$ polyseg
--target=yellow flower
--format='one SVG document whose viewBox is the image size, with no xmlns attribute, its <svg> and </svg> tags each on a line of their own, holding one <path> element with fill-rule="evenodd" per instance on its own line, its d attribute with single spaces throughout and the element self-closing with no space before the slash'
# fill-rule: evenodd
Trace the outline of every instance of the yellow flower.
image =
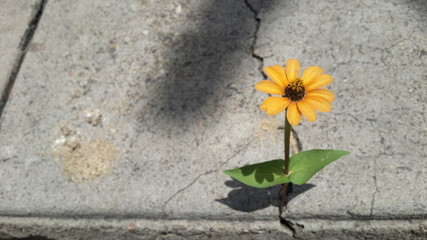
<svg viewBox="0 0 427 240">
<path fill-rule="evenodd" d="M 286 62 L 286 68 L 280 65 L 276 65 L 264 68 L 264 71 L 272 81 L 264 80 L 259 82 L 254 86 L 257 90 L 274 95 L 282 95 L 279 97 L 269 97 L 261 104 L 260 109 L 271 116 L 275 115 L 287 109 L 287 119 L 292 126 L 297 125 L 300 121 L 303 114 L 307 120 L 312 122 L 316 120 L 316 114 L 315 110 L 322 112 L 329 112 L 332 106 L 330 102 L 334 101 L 334 95 L 329 89 L 320 89 L 331 83 L 333 79 L 329 74 L 322 74 L 322 68 L 315 66 L 311 66 L 305 69 L 301 77 L 299 79 L 300 65 L 297 59 L 291 59 Z"/>
</svg>

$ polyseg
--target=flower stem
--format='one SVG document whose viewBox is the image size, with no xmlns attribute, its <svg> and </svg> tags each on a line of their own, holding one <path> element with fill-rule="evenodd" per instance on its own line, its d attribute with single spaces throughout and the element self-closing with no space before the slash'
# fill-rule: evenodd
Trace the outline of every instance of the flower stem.
<svg viewBox="0 0 427 240">
<path fill-rule="evenodd" d="M 284 174 L 287 175 L 289 174 L 289 166 L 290 158 L 289 160 L 290 146 L 290 140 L 291 126 L 285 114 L 285 118 L 284 137 L 284 163 L 285 167 Z M 280 192 L 281 197 L 281 201 L 279 209 L 279 216 L 281 216 L 283 211 L 283 209 L 286 203 L 286 199 L 288 192 L 288 187 L 289 183 L 282 184 L 282 188 Z"/>
<path fill-rule="evenodd" d="M 284 172 L 286 176 L 289 172 L 289 165 L 290 159 L 289 161 L 290 149 L 290 140 L 291 126 L 289 122 L 286 117 L 285 121 L 284 138 L 284 152 L 285 164 L 285 168 Z"/>
</svg>

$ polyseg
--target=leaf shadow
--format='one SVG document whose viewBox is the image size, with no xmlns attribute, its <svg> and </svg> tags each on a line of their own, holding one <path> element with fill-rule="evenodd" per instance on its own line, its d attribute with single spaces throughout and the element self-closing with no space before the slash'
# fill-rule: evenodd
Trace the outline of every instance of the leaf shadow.
<svg viewBox="0 0 427 240">
<path fill-rule="evenodd" d="M 276 185 L 271 187 L 265 188 L 257 188 L 246 185 L 236 180 L 232 179 L 227 181 L 226 180 L 224 184 L 232 189 L 228 194 L 226 198 L 218 199 L 214 200 L 219 202 L 237 211 L 246 212 L 252 212 L 266 208 L 271 206 L 278 207 L 279 205 L 279 193 L 281 189 L 281 185 Z M 302 185 L 293 185 L 293 192 L 288 195 L 288 202 L 297 196 L 316 186 L 312 184 L 304 184 Z"/>
<path fill-rule="evenodd" d="M 232 180 L 225 181 L 225 185 L 233 189 L 228 194 L 227 198 L 219 199 L 215 200 L 235 210 L 243 212 L 251 212 L 269 207 L 270 206 L 274 206 L 278 207 L 279 203 L 277 194 L 282 186 L 278 185 L 266 188 L 257 188 L 246 185 L 236 180 L 232 179 Z"/>
</svg>

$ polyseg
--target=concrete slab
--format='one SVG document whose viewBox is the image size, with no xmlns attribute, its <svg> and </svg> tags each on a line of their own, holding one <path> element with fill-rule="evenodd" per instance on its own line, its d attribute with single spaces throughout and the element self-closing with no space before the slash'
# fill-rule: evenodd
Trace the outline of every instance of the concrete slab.
<svg viewBox="0 0 427 240">
<path fill-rule="evenodd" d="M 23 48 L 27 31 L 30 27 L 30 24 L 36 13 L 41 2 L 41 0 L 20 0 L 14 1 L 0 0 L 0 53 L 0 94 L 3 95 L 10 78 L 14 73 L 19 62 L 24 49 Z M 0 96 L 0 107 L 2 104 L 3 96 Z"/>
<path fill-rule="evenodd" d="M 15 236 L 41 235 L 63 239 L 126 239 L 233 238 L 243 233 L 242 239 L 289 239 L 293 237 L 307 239 L 356 239 L 373 236 L 391 239 L 422 239 L 427 231 L 425 208 L 426 185 L 425 166 L 427 133 L 425 85 L 427 59 L 425 54 L 426 4 L 421 1 L 365 1 L 359 4 L 336 1 L 161 1 L 79 1 L 48 2 L 0 122 L 0 231 Z M 291 223 L 294 231 L 280 225 L 277 219 L 277 187 L 259 190 L 242 185 L 222 174 L 221 170 L 282 156 L 281 118 L 269 119 L 257 107 L 265 96 L 251 87 L 262 78 L 259 68 L 296 57 L 304 67 L 317 63 L 336 78 L 330 88 L 337 94 L 332 113 L 320 114 L 316 123 L 303 122 L 295 128 L 303 148 L 333 148 L 351 150 L 352 154 L 328 167 L 307 185 L 296 187 L 285 216 Z"/>
<path fill-rule="evenodd" d="M 1 214 L 9 216 L 135 216 L 149 218 L 188 218 L 193 216 L 215 218 L 270 218 L 278 213 L 276 208 L 268 208 L 271 196 L 266 192 L 259 211 L 236 211 L 218 200 L 226 199 L 231 189 L 223 184 L 229 180 L 220 170 L 233 166 L 275 157 L 282 151 L 269 143 L 270 135 L 262 136 L 263 130 L 259 126 L 266 117 L 258 110 L 257 104 L 264 98 L 251 87 L 260 79 L 260 61 L 252 57 L 251 48 L 256 27 L 254 15 L 244 2 L 216 1 L 189 1 L 177 3 L 173 1 L 121 1 L 101 1 L 48 2 L 32 43 L 36 48 L 31 48 L 26 57 L 3 116 L 0 135 L 2 152 Z M 259 204 L 258 200 L 244 196 L 244 200 Z M 264 145 L 264 152 L 254 147 Z M 182 202 L 182 197 L 195 202 Z M 202 189 L 192 187 L 201 185 Z"/>
</svg>

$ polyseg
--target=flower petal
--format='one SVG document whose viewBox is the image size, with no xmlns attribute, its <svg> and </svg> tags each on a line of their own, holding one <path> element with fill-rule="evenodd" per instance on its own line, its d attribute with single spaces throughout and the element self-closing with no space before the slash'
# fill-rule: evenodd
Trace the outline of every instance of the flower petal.
<svg viewBox="0 0 427 240">
<path fill-rule="evenodd" d="M 300 122 L 301 118 L 301 112 L 298 110 L 297 103 L 293 102 L 291 102 L 288 107 L 287 112 L 287 118 L 289 122 L 292 126 L 295 126 Z"/>
<path fill-rule="evenodd" d="M 260 108 L 262 111 L 266 111 L 266 113 L 270 116 L 276 115 L 277 114 L 285 110 L 288 106 L 290 102 L 291 101 L 287 98 L 281 97 L 269 97 L 264 100 L 265 101 L 261 104 Z"/>
<path fill-rule="evenodd" d="M 317 66 L 311 66 L 304 70 L 304 71 L 301 78 L 303 80 L 303 84 L 306 85 L 307 85 L 316 78 L 322 73 L 323 69 Z"/>
<path fill-rule="evenodd" d="M 255 85 L 255 89 L 259 90 L 260 91 L 275 95 L 282 95 L 284 91 L 284 88 L 279 87 L 278 85 L 271 81 L 265 80 L 259 82 Z"/>
<path fill-rule="evenodd" d="M 325 99 L 330 102 L 334 101 L 334 95 L 331 90 L 325 89 L 316 89 L 306 93 L 306 96 L 311 97 L 321 97 Z"/>
<path fill-rule="evenodd" d="M 332 106 L 329 101 L 321 97 L 313 96 L 306 96 L 304 99 L 305 102 L 312 108 L 321 112 L 328 112 L 331 110 Z"/>
<path fill-rule="evenodd" d="M 291 82 L 295 80 L 298 76 L 300 69 L 300 65 L 298 61 L 299 60 L 293 59 L 289 59 L 286 63 L 286 73 L 288 81 Z"/>
<path fill-rule="evenodd" d="M 317 89 L 324 87 L 332 82 L 333 80 L 332 76 L 331 76 L 327 74 L 322 74 L 320 75 L 312 81 L 305 85 L 305 91 L 307 92 L 312 90 Z"/>
<path fill-rule="evenodd" d="M 288 81 L 286 75 L 285 68 L 282 66 L 278 65 L 274 65 L 274 66 L 265 67 L 264 70 L 264 71 L 270 79 L 274 81 L 277 85 L 284 89 L 288 84 Z"/>
<path fill-rule="evenodd" d="M 297 104 L 298 108 L 303 115 L 311 122 L 314 122 L 316 119 L 316 114 L 315 110 L 311 107 L 311 105 L 304 100 L 300 100 L 302 101 L 298 101 Z"/>
</svg>

